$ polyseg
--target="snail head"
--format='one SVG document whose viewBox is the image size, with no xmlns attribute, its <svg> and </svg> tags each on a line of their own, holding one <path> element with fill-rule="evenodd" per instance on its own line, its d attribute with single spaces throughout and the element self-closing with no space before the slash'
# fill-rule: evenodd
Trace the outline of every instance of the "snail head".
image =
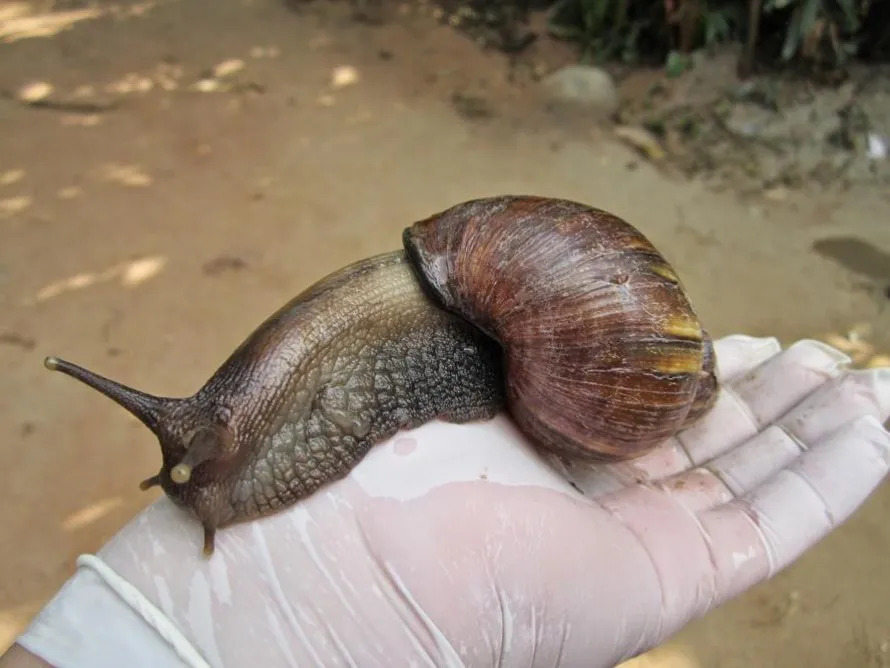
<svg viewBox="0 0 890 668">
<path fill-rule="evenodd" d="M 159 473 L 139 483 L 143 491 L 159 485 L 175 503 L 194 512 L 206 526 L 219 526 L 226 518 L 221 515 L 219 488 L 235 472 L 240 461 L 238 444 L 234 434 L 231 411 L 219 402 L 209 399 L 206 393 L 184 398 L 170 398 L 154 396 L 106 378 L 70 362 L 54 357 L 47 357 L 44 363 L 48 369 L 61 372 L 78 380 L 109 398 L 140 420 L 158 438 L 162 455 L 162 467 Z"/>
</svg>

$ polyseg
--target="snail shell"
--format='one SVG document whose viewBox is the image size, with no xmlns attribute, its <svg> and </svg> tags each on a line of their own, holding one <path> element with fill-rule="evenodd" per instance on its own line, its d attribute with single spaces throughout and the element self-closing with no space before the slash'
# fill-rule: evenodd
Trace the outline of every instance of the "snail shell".
<svg viewBox="0 0 890 668">
<path fill-rule="evenodd" d="M 674 270 L 640 231 L 610 213 L 569 201 L 529 197 L 503 197 L 466 202 L 420 222 L 405 230 L 403 242 L 423 284 L 443 307 L 464 317 L 501 343 L 505 352 L 506 388 L 509 410 L 521 429 L 542 445 L 573 454 L 605 459 L 629 458 L 644 453 L 701 415 L 714 401 L 716 384 L 712 343 L 702 327 Z"/>
<path fill-rule="evenodd" d="M 141 483 L 142 490 L 160 485 L 169 498 L 203 523 L 205 555 L 213 552 L 216 528 L 278 512 L 351 472 L 375 443 L 434 419 L 459 423 L 490 418 L 506 404 L 519 427 L 542 446 L 561 453 L 600 459 L 626 459 L 646 452 L 703 414 L 716 397 L 713 350 L 675 273 L 647 239 L 627 223 L 606 212 L 565 200 L 510 196 L 467 201 L 405 229 L 402 249 L 356 262 L 317 282 L 269 317 L 230 356 L 194 395 L 181 398 L 157 397 L 126 386 L 62 359 L 47 357 L 45 365 L 80 380 L 134 414 L 158 437 L 162 456 L 161 471 Z"/>
</svg>

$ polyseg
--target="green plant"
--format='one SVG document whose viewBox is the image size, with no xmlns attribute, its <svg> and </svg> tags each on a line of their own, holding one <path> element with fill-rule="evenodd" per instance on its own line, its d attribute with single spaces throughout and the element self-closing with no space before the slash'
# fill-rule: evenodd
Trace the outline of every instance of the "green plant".
<svg viewBox="0 0 890 668">
<path fill-rule="evenodd" d="M 686 59 L 686 54 L 700 46 L 711 46 L 729 41 L 737 35 L 743 22 L 740 8 L 744 5 L 738 0 L 652 0 L 632 2 L 628 0 L 559 0 L 551 6 L 549 26 L 552 34 L 576 42 L 581 48 L 583 61 L 601 62 L 611 60 L 620 60 L 627 63 L 652 62 L 675 64 Z"/>
<path fill-rule="evenodd" d="M 858 53 L 867 34 L 872 53 L 887 51 L 890 43 L 890 24 L 886 21 L 879 27 L 865 20 L 871 13 L 880 16 L 879 6 L 888 0 L 702 0 L 557 0 L 550 7 L 549 25 L 552 34 L 575 42 L 580 46 L 582 62 L 617 60 L 629 63 L 659 62 L 675 73 L 685 69 L 689 51 L 746 38 L 740 71 L 752 72 L 755 53 L 783 64 L 800 61 L 833 67 L 841 66 Z M 763 44 L 777 46 L 764 49 Z"/>
<path fill-rule="evenodd" d="M 628 0 L 559 0 L 551 6 L 549 14 L 549 28 L 552 34 L 576 42 L 581 49 L 582 62 L 600 62 L 615 59 L 630 63 L 648 60 L 653 52 L 667 52 L 668 32 L 663 2 L 659 0 L 632 3 Z M 641 44 L 647 44 L 647 49 L 641 49 Z"/>
<path fill-rule="evenodd" d="M 863 20 L 868 10 L 868 1 L 858 5 L 852 0 L 766 0 L 762 10 L 766 14 L 784 11 L 791 13 L 781 52 L 782 61 L 788 62 L 800 54 L 811 60 L 818 57 L 820 47 L 827 45 L 835 62 L 839 64 L 845 63 L 850 56 L 856 54 L 858 43 L 856 37 L 862 27 Z"/>
<path fill-rule="evenodd" d="M 744 8 L 740 2 L 732 0 L 731 1 L 713 4 L 706 2 L 702 15 L 702 46 L 709 47 L 729 42 L 738 37 L 744 26 Z"/>
</svg>

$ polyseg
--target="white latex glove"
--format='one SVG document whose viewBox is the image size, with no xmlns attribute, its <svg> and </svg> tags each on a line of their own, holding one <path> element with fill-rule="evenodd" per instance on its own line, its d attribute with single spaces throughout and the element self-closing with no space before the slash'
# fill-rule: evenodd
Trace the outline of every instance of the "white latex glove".
<svg viewBox="0 0 890 668">
<path fill-rule="evenodd" d="M 617 465 L 564 465 L 539 454 L 505 418 L 464 426 L 433 423 L 377 446 L 348 478 L 273 517 L 219 531 L 211 560 L 201 557 L 201 528 L 163 499 L 132 520 L 98 555 L 179 628 L 166 633 L 185 658 L 189 645 L 212 666 L 579 666 L 610 666 L 654 647 L 690 621 L 783 569 L 847 518 L 882 483 L 890 464 L 890 434 L 881 426 L 890 414 L 890 376 L 887 371 L 846 371 L 847 357 L 824 345 L 804 340 L 781 353 L 775 340 L 735 336 L 716 342 L 722 390 L 717 406 L 700 423 L 645 458 Z M 56 665 L 125 665 L 171 665 L 175 656 L 156 632 L 122 605 L 92 569 L 83 568 L 19 641 Z"/>
</svg>

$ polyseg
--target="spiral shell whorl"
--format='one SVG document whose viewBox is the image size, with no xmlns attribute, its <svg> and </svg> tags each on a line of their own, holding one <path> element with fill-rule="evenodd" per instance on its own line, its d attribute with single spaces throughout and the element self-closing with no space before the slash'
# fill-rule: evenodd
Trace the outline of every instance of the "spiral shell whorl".
<svg viewBox="0 0 890 668">
<path fill-rule="evenodd" d="M 522 429 L 546 446 L 573 454 L 605 459 L 623 459 L 639 455 L 671 436 L 712 404 L 715 393 L 713 349 L 676 275 L 663 257 L 640 232 L 612 214 L 569 201 L 530 197 L 500 197 L 465 202 L 411 226 L 404 233 L 404 245 L 423 284 L 444 307 L 458 313 L 503 344 L 506 360 L 507 394 L 512 415 Z"/>
</svg>

